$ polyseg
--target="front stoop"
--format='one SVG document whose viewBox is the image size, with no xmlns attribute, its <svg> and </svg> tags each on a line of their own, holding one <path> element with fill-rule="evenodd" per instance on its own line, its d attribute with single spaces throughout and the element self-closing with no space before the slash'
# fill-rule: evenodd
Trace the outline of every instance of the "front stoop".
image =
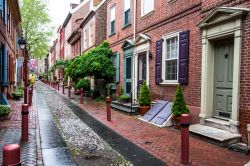
<svg viewBox="0 0 250 166">
<path fill-rule="evenodd" d="M 191 125 L 189 129 L 191 133 L 201 136 L 210 142 L 219 146 L 227 146 L 231 144 L 239 142 L 241 135 L 237 134 L 234 134 L 228 131 L 212 127 L 199 124 L 194 124 L 196 125 Z"/>
<path fill-rule="evenodd" d="M 230 125 L 229 122 L 230 121 L 220 119 L 212 118 L 207 118 L 209 119 L 205 119 L 205 125 L 208 126 L 213 127 L 219 129 L 225 130 L 234 133 L 232 132 L 233 130 Z"/>
<path fill-rule="evenodd" d="M 134 115 L 139 113 L 139 106 L 137 105 L 132 105 L 132 106 L 131 108 L 131 103 L 121 103 L 117 101 L 112 101 L 111 104 L 111 108 L 121 111 L 126 112 L 124 113 L 129 113 Z"/>
</svg>

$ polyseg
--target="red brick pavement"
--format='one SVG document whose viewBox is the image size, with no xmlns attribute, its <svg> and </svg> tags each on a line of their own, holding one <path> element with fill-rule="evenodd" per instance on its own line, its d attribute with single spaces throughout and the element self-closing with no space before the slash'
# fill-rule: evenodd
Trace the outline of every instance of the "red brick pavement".
<svg viewBox="0 0 250 166">
<path fill-rule="evenodd" d="M 4 120 L 0 122 L 0 125 L 1 129 L 21 129 L 22 117 L 21 113 L 22 109 L 23 100 L 18 101 L 10 100 L 9 99 L 9 103 L 11 108 L 11 112 L 9 116 Z M 40 136 L 39 127 L 39 123 L 37 117 L 36 97 L 36 95 L 35 90 L 34 88 L 33 97 L 33 103 L 31 107 L 29 107 L 29 129 L 36 129 L 36 156 L 37 164 L 35 165 L 43 165 L 43 160 L 41 147 Z M 27 158 L 29 158 L 29 154 L 26 154 Z"/>
<path fill-rule="evenodd" d="M 21 113 L 23 101 L 22 100 L 18 101 L 9 100 L 9 103 L 11 107 L 11 112 L 9 116 L 6 120 L 1 121 L 1 128 L 21 128 L 21 123 L 22 117 Z M 36 114 L 37 114 L 35 105 L 33 103 L 33 106 L 29 107 L 29 128 L 34 129 L 36 128 Z"/>
<path fill-rule="evenodd" d="M 91 115 L 104 124 L 115 131 L 139 146 L 149 152 L 153 155 L 162 160 L 168 165 L 173 166 L 180 166 L 180 131 L 176 130 L 172 128 L 159 128 L 155 126 L 151 125 L 140 120 L 138 120 L 136 116 L 130 116 L 117 111 L 112 111 L 112 121 L 107 123 L 106 116 L 106 112 L 105 103 L 101 102 L 97 102 L 92 100 L 87 102 L 85 99 L 84 104 L 78 105 Z M 190 159 L 191 165 L 196 166 L 200 165 L 205 166 L 242 166 L 250 160 L 250 156 L 228 150 L 227 148 L 219 147 L 201 140 L 197 138 L 190 136 Z M 65 90 L 65 97 L 67 97 L 67 90 Z M 62 88 L 60 88 L 60 92 L 62 95 Z"/>
</svg>

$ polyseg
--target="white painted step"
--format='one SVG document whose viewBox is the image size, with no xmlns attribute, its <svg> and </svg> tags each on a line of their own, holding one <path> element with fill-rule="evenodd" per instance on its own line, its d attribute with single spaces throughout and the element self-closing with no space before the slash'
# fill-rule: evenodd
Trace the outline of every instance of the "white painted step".
<svg viewBox="0 0 250 166">
<path fill-rule="evenodd" d="M 224 130 L 229 131 L 231 132 L 230 127 L 229 121 L 215 118 L 207 118 L 209 119 L 205 119 L 205 125 L 208 126 Z"/>
<path fill-rule="evenodd" d="M 197 124 L 193 125 L 191 125 L 189 129 L 190 132 L 201 136 L 208 139 L 209 140 L 213 143 L 214 143 L 220 146 L 226 146 L 230 144 L 239 142 L 241 135 L 237 134 L 232 134 L 231 132 L 208 126 Z"/>
</svg>

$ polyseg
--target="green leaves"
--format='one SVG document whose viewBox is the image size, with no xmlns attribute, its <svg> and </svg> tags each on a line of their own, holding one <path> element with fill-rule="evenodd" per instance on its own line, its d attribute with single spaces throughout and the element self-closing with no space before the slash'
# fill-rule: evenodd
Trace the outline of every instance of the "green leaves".
<svg viewBox="0 0 250 166">
<path fill-rule="evenodd" d="M 185 100 L 183 95 L 181 86 L 179 85 L 178 84 L 176 91 L 176 95 L 173 106 L 172 107 L 172 112 L 174 116 L 181 116 L 181 114 L 185 114 L 190 112 L 189 111 L 186 105 Z"/>
<path fill-rule="evenodd" d="M 93 77 L 97 79 L 105 79 L 107 83 L 108 82 L 111 82 L 115 73 L 110 57 L 112 53 L 111 49 L 109 48 L 109 44 L 106 42 L 102 43 L 96 47 L 74 59 L 74 60 L 69 63 L 69 65 L 66 70 L 66 74 L 65 77 L 70 76 L 74 82 L 77 82 L 79 79 L 87 77 Z"/>
<path fill-rule="evenodd" d="M 22 22 L 22 26 L 24 37 L 27 42 L 29 46 L 28 45 L 29 52 L 31 57 L 40 58 L 46 55 L 48 51 L 49 45 L 49 38 L 51 37 L 52 33 L 52 28 L 50 25 L 51 21 L 49 16 L 48 14 L 48 10 L 46 4 L 41 0 L 21 0 L 20 4 L 21 8 Z"/>
<path fill-rule="evenodd" d="M 139 101 L 139 105 L 142 106 L 150 106 L 151 104 L 151 94 L 149 89 L 147 85 L 146 86 L 146 81 L 144 81 L 140 89 Z"/>
</svg>

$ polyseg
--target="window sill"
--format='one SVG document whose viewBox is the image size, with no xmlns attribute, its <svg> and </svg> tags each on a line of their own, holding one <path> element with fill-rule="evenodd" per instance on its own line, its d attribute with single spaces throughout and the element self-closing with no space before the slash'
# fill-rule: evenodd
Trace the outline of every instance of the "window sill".
<svg viewBox="0 0 250 166">
<path fill-rule="evenodd" d="M 111 37 L 115 35 L 116 33 L 115 32 L 111 34 L 108 36 Z"/>
<path fill-rule="evenodd" d="M 150 12 L 143 15 L 142 14 L 140 19 L 143 19 L 151 15 L 156 11 L 154 10 L 150 11 Z"/>
<path fill-rule="evenodd" d="M 173 83 L 169 82 L 164 82 L 159 84 L 162 86 L 178 86 L 180 84 L 177 82 L 171 82 Z"/>
<path fill-rule="evenodd" d="M 131 23 L 127 23 L 129 24 L 123 26 L 122 29 L 123 30 L 131 26 Z"/>
</svg>

